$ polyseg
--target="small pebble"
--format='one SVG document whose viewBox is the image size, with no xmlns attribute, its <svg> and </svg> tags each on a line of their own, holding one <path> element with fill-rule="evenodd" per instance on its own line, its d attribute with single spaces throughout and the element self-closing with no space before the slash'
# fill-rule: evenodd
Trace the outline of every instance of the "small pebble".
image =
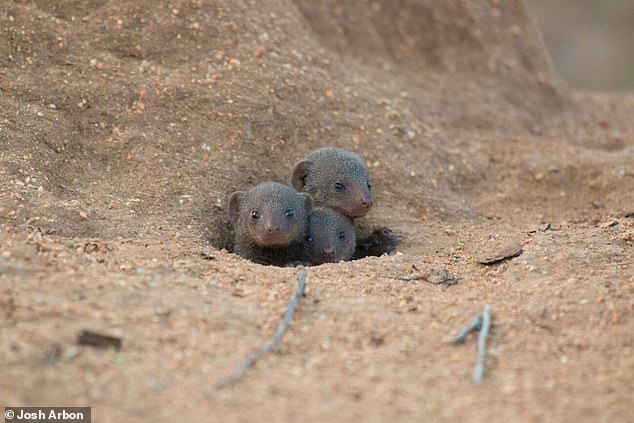
<svg viewBox="0 0 634 423">
<path fill-rule="evenodd" d="M 496 263 L 505 259 L 512 258 L 518 256 L 522 253 L 522 243 L 517 240 L 489 240 L 481 247 L 476 259 L 479 263 L 487 265 Z"/>
<path fill-rule="evenodd" d="M 619 223 L 619 221 L 614 219 L 609 219 L 605 221 L 604 221 L 599 224 L 599 228 L 604 229 L 606 229 L 610 227 L 615 226 Z"/>
</svg>

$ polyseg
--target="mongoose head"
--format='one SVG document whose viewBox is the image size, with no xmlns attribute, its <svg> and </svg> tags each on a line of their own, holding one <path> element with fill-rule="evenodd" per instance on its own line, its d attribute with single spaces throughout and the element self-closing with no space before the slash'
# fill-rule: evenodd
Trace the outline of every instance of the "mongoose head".
<svg viewBox="0 0 634 423">
<path fill-rule="evenodd" d="M 331 262 L 337 262 L 351 259 L 354 253 L 356 242 L 355 229 L 349 218 L 331 209 L 325 208 L 313 209 L 309 216 L 308 232 L 303 243 L 303 258 L 306 262 L 316 265 Z"/>
<path fill-rule="evenodd" d="M 312 196 L 316 205 L 329 207 L 351 218 L 363 217 L 368 213 L 373 204 L 373 198 L 371 190 L 371 183 L 366 165 L 362 159 L 355 154 L 342 149 L 328 147 L 319 149 L 312 152 L 303 160 L 297 163 L 294 168 L 291 181 L 292 185 L 296 190 L 304 192 Z"/>
<path fill-rule="evenodd" d="M 231 194 L 228 204 L 229 216 L 237 233 L 252 240 L 256 244 L 263 247 L 282 247 L 302 238 L 306 232 L 308 215 L 312 207 L 312 199 L 309 195 L 297 192 L 289 186 L 275 182 L 264 182 L 247 191 L 238 191 Z"/>
</svg>

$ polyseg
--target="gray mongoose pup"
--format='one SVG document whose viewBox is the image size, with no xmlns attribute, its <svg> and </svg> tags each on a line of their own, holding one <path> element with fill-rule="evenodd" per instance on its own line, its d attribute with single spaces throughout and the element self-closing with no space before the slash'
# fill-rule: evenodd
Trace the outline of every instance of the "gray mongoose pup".
<svg viewBox="0 0 634 423">
<path fill-rule="evenodd" d="M 358 155 L 339 148 L 325 147 L 314 151 L 295 165 L 291 179 L 291 183 L 297 190 L 310 194 L 317 206 L 329 207 L 353 219 L 365 216 L 369 211 L 373 204 L 372 188 L 368 170 L 364 162 Z M 357 239 L 357 245 L 352 259 L 356 259 L 371 256 L 379 256 L 385 253 L 392 253 L 400 242 L 400 238 L 388 228 L 380 228 L 373 231 L 367 238 Z"/>
<path fill-rule="evenodd" d="M 228 201 L 229 216 L 235 232 L 235 239 L 234 252 L 243 257 L 260 264 L 283 266 L 299 257 L 306 232 L 308 223 L 308 216 L 312 208 L 313 201 L 309 195 L 297 192 L 289 186 L 275 182 L 264 182 L 246 191 L 237 191 L 231 194 Z"/>
<path fill-rule="evenodd" d="M 311 195 L 315 205 L 331 208 L 353 219 L 365 216 L 373 205 L 373 198 L 371 190 L 371 183 L 368 170 L 364 162 L 358 155 L 339 148 L 328 147 L 318 149 L 312 152 L 304 159 L 295 164 L 291 179 L 291 184 L 296 190 Z"/>
<path fill-rule="evenodd" d="M 352 258 L 355 251 L 356 241 L 356 230 L 349 218 L 334 210 L 327 208 L 316 208 L 310 213 L 308 221 L 308 232 L 303 243 L 302 260 L 312 265 L 317 265 L 325 263 L 332 263 L 349 260 Z"/>
</svg>

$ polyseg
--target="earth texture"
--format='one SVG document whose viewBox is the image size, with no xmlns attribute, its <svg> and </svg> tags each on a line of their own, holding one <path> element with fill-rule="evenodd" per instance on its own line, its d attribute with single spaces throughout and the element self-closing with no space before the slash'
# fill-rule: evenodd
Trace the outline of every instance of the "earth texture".
<svg viewBox="0 0 634 423">
<path fill-rule="evenodd" d="M 8 0 L 0 4 L 0 357 L 0 406 L 91 406 L 94 421 L 237 421 L 632 422 L 634 417 L 634 99 L 631 94 L 572 91 L 556 76 L 536 28 L 522 2 L 449 0 L 293 1 Z M 268 179 L 288 183 L 294 163 L 321 146 L 337 146 L 360 154 L 370 167 L 376 201 L 360 230 L 387 226 L 404 238 L 395 254 L 308 268 L 305 293 L 278 349 L 262 356 L 233 386 L 219 386 L 249 354 L 272 337 L 293 294 L 300 269 L 256 265 L 231 253 L 226 216 L 226 196 Z M 469 335 L 463 345 L 449 340 L 487 305 L 492 319 L 482 384 L 471 382 L 477 354 L 477 334 Z M 86 329 L 120 340 L 120 349 L 78 344 L 78 335 Z"/>
</svg>

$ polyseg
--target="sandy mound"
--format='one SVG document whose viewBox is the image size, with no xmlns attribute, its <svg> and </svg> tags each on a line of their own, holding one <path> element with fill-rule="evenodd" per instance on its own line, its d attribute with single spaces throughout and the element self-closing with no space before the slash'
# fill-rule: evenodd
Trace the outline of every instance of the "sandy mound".
<svg viewBox="0 0 634 423">
<path fill-rule="evenodd" d="M 415 1 L 312 2 L 116 1 L 9 1 L 0 5 L 0 204 L 0 322 L 5 338 L 0 394 L 7 404 L 89 404 L 100 421 L 134 420 L 253 420 L 269 413 L 279 420 L 470 420 L 625 421 L 632 418 L 634 275 L 631 264 L 634 202 L 634 99 L 630 96 L 570 92 L 556 78 L 535 28 L 521 2 Z M 293 164 L 311 150 L 329 144 L 358 152 L 369 163 L 378 201 L 364 225 L 388 225 L 406 237 L 398 255 L 309 269 L 307 296 L 279 354 L 264 359 L 235 388 L 217 391 L 214 384 L 272 331 L 290 294 L 297 271 L 256 266 L 219 249 L 227 244 L 224 203 L 227 194 L 266 179 L 288 181 Z M 475 389 L 469 382 L 474 346 L 456 348 L 445 343 L 448 334 L 470 319 L 488 301 L 496 316 L 487 384 Z M 87 326 L 124 337 L 121 353 L 74 346 L 77 332 Z M 490 268 L 477 263 L 478 253 L 510 237 L 523 245 L 523 255 Z M 444 288 L 403 277 L 438 267 L 459 275 L 459 284 Z"/>
</svg>

